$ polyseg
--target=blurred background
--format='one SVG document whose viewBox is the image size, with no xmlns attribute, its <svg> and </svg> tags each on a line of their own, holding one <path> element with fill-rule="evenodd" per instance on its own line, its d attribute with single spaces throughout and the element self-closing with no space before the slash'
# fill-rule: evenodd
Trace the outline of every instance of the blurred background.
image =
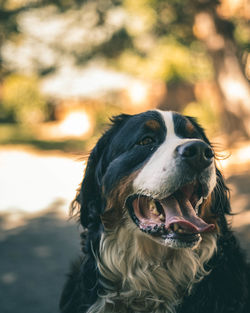
<svg viewBox="0 0 250 313">
<path fill-rule="evenodd" d="M 228 219 L 250 259 L 250 99 L 250 0 L 135 0 L 42 0 L 0 0 L 0 263 L 0 312 L 5 313 L 58 313 L 58 302 L 69 264 L 80 251 L 79 228 L 74 221 L 68 219 L 68 207 L 83 176 L 87 155 L 106 126 L 111 116 L 122 112 L 132 114 L 154 108 L 173 110 L 197 117 L 206 130 L 219 156 L 218 166 L 222 169 L 231 190 L 233 212 L 239 214 Z"/>
</svg>

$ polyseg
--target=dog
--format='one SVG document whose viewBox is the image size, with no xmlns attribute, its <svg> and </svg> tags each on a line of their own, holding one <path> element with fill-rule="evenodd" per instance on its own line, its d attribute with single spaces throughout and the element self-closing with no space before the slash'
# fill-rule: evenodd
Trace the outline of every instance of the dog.
<svg viewBox="0 0 250 313">
<path fill-rule="evenodd" d="M 194 118 L 170 111 L 152 110 L 134 115 L 122 114 L 111 119 L 112 124 L 99 140 L 90 154 L 82 183 L 72 204 L 72 211 L 78 215 L 83 229 L 83 255 L 73 265 L 60 299 L 60 312 L 65 313 L 142 313 L 250 313 L 250 271 L 243 252 L 228 224 L 225 216 L 230 213 L 229 191 L 217 166 L 215 152 L 203 129 Z"/>
</svg>

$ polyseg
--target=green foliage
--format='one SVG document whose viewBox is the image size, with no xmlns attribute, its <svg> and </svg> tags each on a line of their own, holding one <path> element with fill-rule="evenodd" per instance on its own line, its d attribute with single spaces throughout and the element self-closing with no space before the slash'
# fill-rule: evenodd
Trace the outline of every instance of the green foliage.
<svg viewBox="0 0 250 313">
<path fill-rule="evenodd" d="M 38 80 L 36 78 L 32 77 L 18 75 L 14 75 L 14 74 L 7 77 L 4 82 L 2 88 L 2 110 L 12 114 L 18 123 L 31 124 L 35 124 L 39 122 L 46 120 L 47 108 L 46 102 L 44 98 L 41 94 L 39 90 Z"/>
<path fill-rule="evenodd" d="M 203 50 L 199 44 L 194 42 L 193 46 L 189 48 L 179 43 L 172 37 L 160 41 L 150 51 L 146 57 L 141 56 L 128 50 L 122 54 L 118 62 L 120 69 L 127 71 L 135 75 L 150 79 L 159 79 L 168 82 L 183 80 L 182 81 L 194 82 L 201 79 L 211 79 L 213 76 L 213 68 L 209 58 L 205 55 Z"/>
<path fill-rule="evenodd" d="M 241 45 L 243 49 L 250 50 L 250 34 L 249 23 L 245 23 L 244 21 L 239 21 L 236 25 L 235 32 L 234 32 L 236 40 Z"/>
</svg>

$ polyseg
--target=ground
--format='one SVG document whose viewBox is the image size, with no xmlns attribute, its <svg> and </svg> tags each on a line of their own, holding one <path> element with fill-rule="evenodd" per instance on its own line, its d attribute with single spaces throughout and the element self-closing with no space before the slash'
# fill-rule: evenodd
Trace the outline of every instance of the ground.
<svg viewBox="0 0 250 313">
<path fill-rule="evenodd" d="M 1 253 L 0 264 L 0 300 L 2 313 L 58 313 L 58 304 L 60 295 L 70 263 L 80 252 L 79 227 L 75 221 L 67 219 L 67 209 L 81 180 L 83 169 L 83 162 L 76 161 L 79 157 L 70 157 L 56 153 L 39 153 L 21 148 L 12 147 L 0 150 L 0 168 L 1 172 L 0 183 L 1 196 L 0 201 L 0 249 Z M 231 191 L 233 212 L 238 214 L 228 220 L 232 222 L 233 228 L 243 247 L 246 251 L 250 261 L 250 192 L 249 188 L 250 182 L 249 162 L 246 158 L 239 163 L 237 157 L 228 162 L 221 163 L 225 166 L 224 172 Z"/>
</svg>

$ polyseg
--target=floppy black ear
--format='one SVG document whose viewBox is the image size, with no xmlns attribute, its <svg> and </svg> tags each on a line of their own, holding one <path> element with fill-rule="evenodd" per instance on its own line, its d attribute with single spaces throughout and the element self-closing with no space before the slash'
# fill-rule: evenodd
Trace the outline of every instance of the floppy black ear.
<svg viewBox="0 0 250 313">
<path fill-rule="evenodd" d="M 188 116 L 185 116 L 195 127 L 198 131 L 201 136 L 203 137 L 202 139 L 207 143 L 210 145 L 211 145 L 211 144 L 205 133 L 205 131 L 203 127 L 199 124 L 196 118 Z"/>
<path fill-rule="evenodd" d="M 230 195 L 229 188 L 227 187 L 222 174 L 216 167 L 216 180 L 217 182 L 215 187 L 212 193 L 212 199 L 211 210 L 219 219 L 218 218 L 219 227 L 222 233 L 225 233 L 228 229 L 228 224 L 224 214 L 226 214 L 230 215 L 231 213 L 230 200 Z"/>
<path fill-rule="evenodd" d="M 129 117 L 129 115 L 119 115 L 111 120 L 112 124 L 110 128 L 99 140 L 89 156 L 85 173 L 81 186 L 74 201 L 71 208 L 72 212 L 80 215 L 80 222 L 85 230 L 82 234 L 84 258 L 74 264 L 63 292 L 60 303 L 61 312 L 66 313 L 74 313 L 80 305 L 83 313 L 96 301 L 98 292 L 102 289 L 100 282 L 100 276 L 96 262 L 95 254 L 98 254 L 98 249 L 101 235 L 103 231 L 103 227 L 101 221 L 101 215 L 105 207 L 105 200 L 102 196 L 102 178 L 108 165 L 108 161 L 106 157 L 112 138 Z"/>
<path fill-rule="evenodd" d="M 102 196 L 102 178 L 108 165 L 108 160 L 106 160 L 106 155 L 109 148 L 109 145 L 113 137 L 131 115 L 122 114 L 112 118 L 111 121 L 112 123 L 110 128 L 103 134 L 90 154 L 82 183 L 75 200 L 72 203 L 72 211 L 79 210 L 80 214 L 80 222 L 84 228 L 88 228 L 88 237 L 91 241 L 92 247 L 98 245 L 99 240 L 102 230 L 101 216 L 106 204 Z"/>
</svg>

